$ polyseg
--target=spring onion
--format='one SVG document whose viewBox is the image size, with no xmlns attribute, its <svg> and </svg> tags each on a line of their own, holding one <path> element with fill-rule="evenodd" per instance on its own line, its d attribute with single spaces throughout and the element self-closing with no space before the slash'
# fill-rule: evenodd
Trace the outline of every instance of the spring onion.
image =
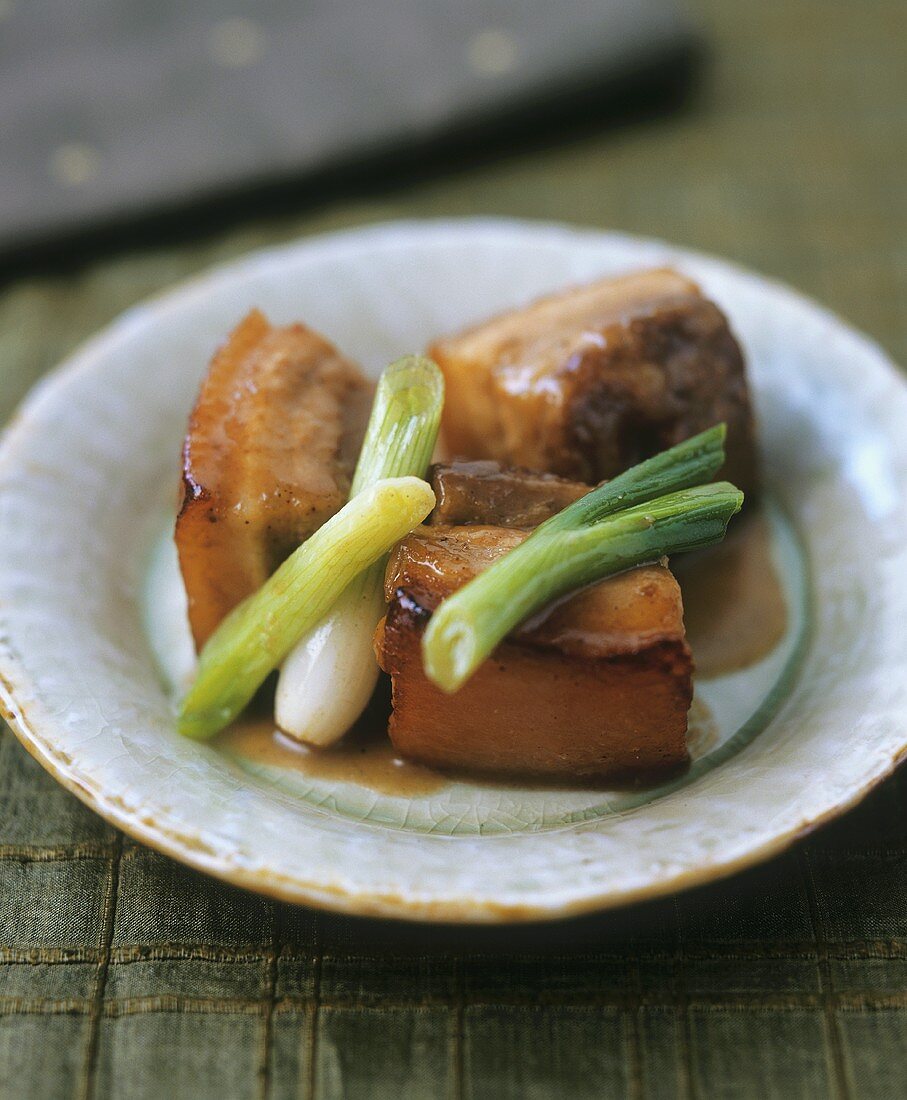
<svg viewBox="0 0 907 1100">
<path fill-rule="evenodd" d="M 423 639 L 423 662 L 427 676 L 446 692 L 456 692 L 514 627 L 559 597 L 605 577 L 670 554 L 693 550 L 722 540 L 729 520 L 741 507 L 744 495 L 728 482 L 692 487 L 717 471 L 723 461 L 723 425 L 643 463 L 594 490 L 538 527 L 526 540 L 442 603 L 431 619 Z"/>
<path fill-rule="evenodd" d="M 425 518 L 434 505 L 434 494 L 427 483 L 413 476 L 378 481 L 355 496 L 291 555 L 259 590 L 236 607 L 223 621 L 201 651 L 197 677 L 181 704 L 177 725 L 182 734 L 196 738 L 209 737 L 227 725 L 243 710 L 271 671 L 281 663 L 300 637 L 322 619 L 352 581 L 389 552 L 392 546 Z"/>
<path fill-rule="evenodd" d="M 275 700 L 275 716 L 279 728 L 310 745 L 325 746 L 339 739 L 357 719 L 373 694 L 379 671 L 372 647 L 375 629 L 385 610 L 383 587 L 385 560 L 381 560 L 352 582 L 328 614 L 299 640 L 281 668 Z M 443 374 L 430 360 L 409 355 L 387 367 L 379 382 L 367 431 L 351 488 L 351 498 L 382 478 L 424 475 L 436 442 L 443 402 Z"/>
<path fill-rule="evenodd" d="M 537 533 L 568 529 L 595 522 L 618 511 L 682 489 L 704 484 L 713 478 L 725 461 L 724 443 L 726 436 L 726 425 L 721 423 L 632 467 L 584 495 L 540 526 Z"/>
</svg>

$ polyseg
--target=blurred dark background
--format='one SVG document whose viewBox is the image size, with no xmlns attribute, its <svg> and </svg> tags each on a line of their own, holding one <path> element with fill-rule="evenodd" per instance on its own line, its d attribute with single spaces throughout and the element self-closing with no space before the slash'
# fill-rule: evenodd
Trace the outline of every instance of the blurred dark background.
<svg viewBox="0 0 907 1100">
<path fill-rule="evenodd" d="M 349 193 L 369 184 L 440 172 L 453 164 L 556 138 L 556 126 L 569 131 L 667 107 L 681 96 L 693 69 L 695 37 L 690 19 L 675 0 L 561 0 L 558 4 L 501 0 L 369 0 L 261 0 L 254 4 L 113 0 L 0 0 L 0 108 L 5 136 L 0 164 L 0 253 L 16 254 L 94 237 L 95 243 L 117 231 L 179 228 L 177 216 L 189 212 L 209 226 L 255 204 L 286 207 L 326 190 Z"/>
<path fill-rule="evenodd" d="M 77 338 L 166 281 L 250 247 L 324 229 L 397 216 L 501 214 L 564 220 L 658 236 L 727 255 L 802 286 L 904 355 L 904 190 L 907 5 L 896 0 L 562 0 L 427 2 L 423 0 L 258 0 L 160 0 L 0 0 L 0 285 L 13 286 L 74 271 L 131 272 L 72 311 L 70 336 L 54 325 L 25 353 L 28 313 L 0 316 L 23 342 L 7 360 L 1 412 Z M 67 285 L 67 310 L 81 291 L 78 280 Z"/>
</svg>

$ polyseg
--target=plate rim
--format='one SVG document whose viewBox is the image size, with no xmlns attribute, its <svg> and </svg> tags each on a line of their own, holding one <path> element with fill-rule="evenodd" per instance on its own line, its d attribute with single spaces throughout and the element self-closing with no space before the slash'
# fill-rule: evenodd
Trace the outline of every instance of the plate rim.
<svg viewBox="0 0 907 1100">
<path fill-rule="evenodd" d="M 473 898 L 452 902 L 424 902 L 391 893 L 346 891 L 282 875 L 271 869 L 254 872 L 207 857 L 197 844 L 173 832 L 141 822 L 85 786 L 43 746 L 24 715 L 15 705 L 12 687 L 4 671 L 0 669 L 0 714 L 29 753 L 57 782 L 114 827 L 140 843 L 188 867 L 230 885 L 279 901 L 352 916 L 436 923 L 489 924 L 526 923 L 556 921 L 635 905 L 724 880 L 780 855 L 808 835 L 856 807 L 907 759 L 907 743 L 898 750 L 884 770 L 858 789 L 847 800 L 731 860 L 713 862 L 631 890 L 588 895 L 552 906 L 525 904 L 511 905 Z"/>
<path fill-rule="evenodd" d="M 60 784 L 114 826 L 136 840 L 176 860 L 230 884 L 282 900 L 351 914 L 423 921 L 500 922 L 551 920 L 628 905 L 722 879 L 778 855 L 804 836 L 857 805 L 907 758 L 907 735 L 863 784 L 807 819 L 730 859 L 719 859 L 653 879 L 641 886 L 588 894 L 553 903 L 497 903 L 486 898 L 464 897 L 454 900 L 432 901 L 365 888 L 351 890 L 283 875 L 273 867 L 250 869 L 228 862 L 223 855 L 206 853 L 195 839 L 136 816 L 134 809 L 122 808 L 80 780 L 78 766 L 53 754 L 53 737 L 42 737 L 19 698 L 39 698 L 32 684 L 16 681 L 17 673 L 27 680 L 24 669 L 16 669 L 12 653 L 0 656 L 0 712 L 24 747 Z M 15 459 L 17 446 L 28 438 L 32 411 L 65 379 L 97 368 L 96 357 L 110 340 L 121 338 L 138 319 L 145 323 L 149 313 L 222 282 L 228 283 L 256 266 L 269 264 L 313 244 L 330 248 L 351 239 L 360 245 L 404 232 L 469 227 L 561 235 L 578 243 L 608 240 L 647 247 L 658 246 L 733 272 L 773 288 L 814 312 L 856 341 L 893 386 L 907 387 L 907 381 L 881 346 L 822 305 L 782 282 L 763 276 L 731 261 L 654 238 L 531 219 L 468 217 L 395 220 L 308 236 L 253 251 L 226 263 L 212 265 L 138 302 L 79 345 L 35 384 L 14 412 L 0 436 L 0 469 Z"/>
</svg>

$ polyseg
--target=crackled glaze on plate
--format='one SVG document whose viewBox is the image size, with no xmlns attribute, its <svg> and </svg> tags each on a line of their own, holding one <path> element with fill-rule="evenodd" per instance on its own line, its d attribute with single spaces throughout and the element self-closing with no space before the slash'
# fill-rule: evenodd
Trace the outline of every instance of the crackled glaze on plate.
<svg viewBox="0 0 907 1100">
<path fill-rule="evenodd" d="M 466 221 L 379 226 L 259 253 L 129 312 L 38 388 L 6 435 L 0 454 L 0 661 L 5 709 L 23 742 L 65 785 L 124 830 L 185 862 L 245 886 L 295 900 L 351 911 L 428 919 L 507 920 L 549 917 L 617 904 L 715 878 L 777 851 L 806 829 L 849 806 L 890 771 L 907 747 L 907 688 L 903 636 L 907 600 L 899 583 L 906 565 L 907 389 L 878 348 L 797 294 L 726 264 L 650 241 L 513 222 Z M 797 613 L 758 701 L 750 699 L 740 723 L 722 722 L 722 741 L 675 784 L 636 797 L 571 793 L 587 801 L 570 808 L 563 795 L 456 783 L 456 828 L 436 829 L 437 813 L 415 799 L 386 819 L 374 793 L 352 811 L 343 798 L 309 800 L 269 771 L 254 775 L 215 746 L 180 740 L 141 617 L 147 560 L 176 492 L 174 471 L 187 412 L 212 349 L 249 306 L 259 305 L 279 323 L 301 318 L 326 332 L 371 371 L 434 336 L 572 281 L 666 262 L 685 270 L 726 309 L 748 352 L 775 519 L 775 552 Z M 803 612 L 807 594 L 813 611 L 807 645 Z M 740 692 L 728 684 L 725 702 L 739 701 Z"/>
</svg>

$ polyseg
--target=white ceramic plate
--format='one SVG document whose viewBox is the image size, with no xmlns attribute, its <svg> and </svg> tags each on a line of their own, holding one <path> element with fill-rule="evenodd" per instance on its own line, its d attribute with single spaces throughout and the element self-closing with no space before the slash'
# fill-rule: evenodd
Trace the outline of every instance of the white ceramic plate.
<svg viewBox="0 0 907 1100">
<path fill-rule="evenodd" d="M 794 292 L 722 262 L 643 239 L 512 222 L 477 220 L 386 225 L 302 242 L 251 256 L 130 311 L 39 386 L 8 430 L 0 451 L 0 665 L 5 713 L 25 745 L 63 784 L 119 828 L 178 859 L 237 884 L 292 900 L 364 914 L 467 921 L 547 918 L 625 903 L 714 879 L 778 852 L 804 831 L 848 808 L 891 771 L 907 747 L 907 682 L 904 640 L 907 562 L 907 387 L 876 346 Z M 698 687 L 716 722 L 711 741 L 696 746 L 690 773 L 654 791 L 536 791 L 453 780 L 407 800 L 353 783 L 315 781 L 176 736 L 170 700 L 156 667 L 146 622 L 149 560 L 169 566 L 154 550 L 175 509 L 177 463 L 186 417 L 212 349 L 251 305 L 260 305 L 277 323 L 305 318 L 372 371 L 430 338 L 573 281 L 666 262 L 693 276 L 725 308 L 746 349 L 761 423 L 775 558 L 791 610 L 786 636 L 757 667 Z"/>
</svg>

